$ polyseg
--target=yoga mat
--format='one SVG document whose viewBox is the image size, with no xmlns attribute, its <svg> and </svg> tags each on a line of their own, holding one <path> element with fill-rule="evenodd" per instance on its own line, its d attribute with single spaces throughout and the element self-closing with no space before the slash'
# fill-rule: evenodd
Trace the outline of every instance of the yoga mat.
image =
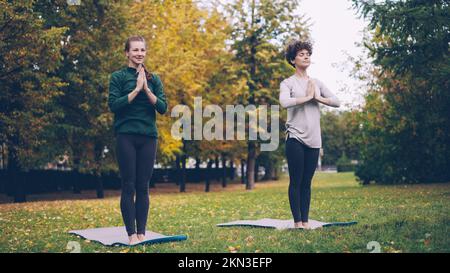
<svg viewBox="0 0 450 273">
<path fill-rule="evenodd" d="M 126 230 L 124 226 L 120 227 L 114 227 L 96 228 L 80 230 L 73 230 L 68 233 L 78 235 L 82 237 L 91 241 L 95 241 L 100 243 L 106 246 L 131 246 L 147 244 L 162 243 L 176 241 L 182 241 L 187 239 L 187 235 L 180 235 L 168 236 L 154 232 L 150 231 L 146 231 L 145 240 L 137 244 L 129 245 L 128 241 L 128 236 Z"/>
<path fill-rule="evenodd" d="M 281 230 L 284 229 L 294 229 L 294 220 L 283 220 L 267 218 L 256 220 L 240 220 L 216 225 L 220 227 L 237 226 L 247 226 L 256 227 L 273 228 Z M 323 222 L 309 219 L 309 224 L 311 229 L 315 229 L 323 227 L 334 226 L 345 226 L 352 225 L 357 223 L 356 221 L 346 222 Z"/>
</svg>

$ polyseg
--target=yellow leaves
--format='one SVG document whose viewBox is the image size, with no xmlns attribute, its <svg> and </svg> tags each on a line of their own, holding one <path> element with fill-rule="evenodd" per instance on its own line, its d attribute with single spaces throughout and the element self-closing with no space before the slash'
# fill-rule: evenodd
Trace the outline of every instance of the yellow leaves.
<svg viewBox="0 0 450 273">
<path fill-rule="evenodd" d="M 90 109 L 90 104 L 87 102 L 83 103 L 82 102 L 79 106 L 80 109 L 86 112 L 88 112 Z"/>
<path fill-rule="evenodd" d="M 161 152 L 169 156 L 169 155 L 173 155 L 175 153 L 181 152 L 182 142 L 171 137 L 170 128 L 169 126 L 164 126 L 170 124 L 168 118 L 161 118 L 157 121 L 159 137 L 158 140 L 160 143 L 159 147 L 158 147 Z"/>
<path fill-rule="evenodd" d="M 139 3 L 135 3 L 131 6 L 131 10 L 142 11 L 142 16 L 132 18 L 133 25 L 147 39 L 148 51 L 152 53 L 148 55 L 147 63 L 151 70 L 157 72 L 161 77 L 168 102 L 169 110 L 180 102 L 181 98 L 189 99 L 194 96 L 204 95 L 211 79 L 223 69 L 223 65 L 216 62 L 225 54 L 229 54 L 224 50 L 226 34 L 223 30 L 227 24 L 221 17 L 214 13 L 210 14 L 204 10 L 199 9 L 197 5 L 191 1 L 183 0 L 181 1 L 164 1 L 158 4 L 150 5 Z M 159 131 L 162 136 L 160 146 L 161 154 L 168 158 L 180 151 L 181 141 L 174 141 L 170 134 L 171 119 L 159 115 L 157 121 Z M 223 82 L 224 86 L 231 88 L 229 82 Z M 219 93 L 220 89 L 212 91 Z"/>
<path fill-rule="evenodd" d="M 402 250 L 395 248 L 393 246 L 387 245 L 389 246 L 383 247 L 383 251 L 389 253 L 402 253 Z"/>
<path fill-rule="evenodd" d="M 302 251 L 321 252 L 339 251 L 352 252 L 370 252 L 365 246 L 372 236 L 379 236 L 382 252 L 412 252 L 443 251 L 446 245 L 444 233 L 447 202 L 441 198 L 448 190 L 448 185 L 418 185 L 410 186 L 406 189 L 402 186 L 383 187 L 377 186 L 359 189 L 347 174 L 319 174 L 320 188 L 313 184 L 316 200 L 327 200 L 320 209 L 312 207 L 316 216 L 325 214 L 324 220 L 339 220 L 348 217 L 350 213 L 346 206 L 349 200 L 357 200 L 353 207 L 361 217 L 357 220 L 362 224 L 351 227 L 330 227 L 318 232 L 307 233 L 240 228 L 216 228 L 214 224 L 226 222 L 232 219 L 272 217 L 281 219 L 290 217 L 286 191 L 288 184 L 287 178 L 274 182 L 264 183 L 255 191 L 250 194 L 243 193 L 239 185 L 228 192 L 222 190 L 206 194 L 201 191 L 178 194 L 175 186 L 157 185 L 152 197 L 148 225 L 150 230 L 168 235 L 183 234 L 188 235 L 188 241 L 148 246 L 145 250 L 141 247 L 130 248 L 128 252 L 195 252 L 199 251 L 237 253 L 298 252 Z M 119 197 L 101 200 L 42 201 L 19 204 L 0 204 L 0 252 L 53 252 L 64 251 L 68 241 L 72 240 L 80 242 L 83 252 L 114 252 L 127 251 L 124 247 L 104 247 L 96 242 L 82 239 L 67 233 L 69 230 L 123 225 L 120 214 Z M 402 206 L 401 218 L 406 220 L 401 229 L 395 226 L 395 213 L 390 213 L 393 208 L 397 210 Z M 424 210 L 422 204 L 428 200 L 435 205 Z M 385 209 L 378 211 L 378 203 L 383 203 Z M 332 187 L 337 179 L 340 187 Z M 250 211 L 256 211 L 253 217 L 249 217 Z M 264 205 L 258 204 L 257 200 L 264 200 Z M 385 211 L 390 212 L 385 216 L 380 213 Z M 343 201 L 340 194 L 346 192 Z M 86 221 L 92 218 L 94 222 Z"/>
<path fill-rule="evenodd" d="M 112 124 L 113 120 L 113 116 L 112 114 L 108 112 L 109 113 L 103 113 L 100 115 L 99 115 L 97 119 L 98 123 L 105 127 L 109 125 L 110 124 Z"/>
<path fill-rule="evenodd" d="M 120 251 L 120 253 L 128 253 L 130 250 L 130 248 L 126 248 L 126 249 Z"/>
<path fill-rule="evenodd" d="M 227 249 L 230 253 L 237 253 L 240 249 L 241 248 L 238 244 L 238 246 L 228 246 Z"/>
<path fill-rule="evenodd" d="M 250 236 L 247 237 L 243 240 L 246 242 L 246 246 L 251 246 L 254 240 L 254 237 L 250 235 Z"/>
</svg>

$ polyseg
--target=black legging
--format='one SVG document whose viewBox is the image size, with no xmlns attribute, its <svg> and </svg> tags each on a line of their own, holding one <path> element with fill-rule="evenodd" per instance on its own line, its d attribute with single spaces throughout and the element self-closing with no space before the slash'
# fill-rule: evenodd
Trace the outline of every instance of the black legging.
<svg viewBox="0 0 450 273">
<path fill-rule="evenodd" d="M 309 211 L 311 195 L 311 181 L 318 163 L 320 148 L 310 148 L 294 138 L 288 138 L 286 141 L 286 155 L 288 163 L 289 176 L 290 180 L 289 189 L 289 200 L 292 214 L 295 222 L 308 222 Z"/>
<path fill-rule="evenodd" d="M 147 220 L 149 207 L 149 182 L 151 178 L 156 155 L 157 139 L 153 137 L 135 134 L 127 134 L 119 133 L 117 136 L 117 144 L 116 148 L 118 161 L 122 182 L 122 191 L 120 204 L 123 220 L 125 224 L 127 232 L 129 236 L 136 233 L 136 226 L 138 234 L 145 234 Z M 136 201 L 134 201 L 134 195 L 136 191 Z"/>
</svg>

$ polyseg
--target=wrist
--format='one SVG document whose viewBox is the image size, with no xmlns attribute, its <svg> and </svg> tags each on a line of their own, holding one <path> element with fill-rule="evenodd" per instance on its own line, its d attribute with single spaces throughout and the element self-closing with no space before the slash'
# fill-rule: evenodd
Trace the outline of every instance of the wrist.
<svg viewBox="0 0 450 273">
<path fill-rule="evenodd" d="M 145 90 L 146 94 L 149 98 L 152 103 L 152 104 L 156 104 L 157 97 L 155 96 L 151 90 L 151 88 L 150 90 L 149 88 Z"/>
</svg>

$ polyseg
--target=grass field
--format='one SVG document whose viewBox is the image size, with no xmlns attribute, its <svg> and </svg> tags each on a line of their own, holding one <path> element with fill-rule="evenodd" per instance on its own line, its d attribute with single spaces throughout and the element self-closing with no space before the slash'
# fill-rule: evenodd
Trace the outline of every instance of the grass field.
<svg viewBox="0 0 450 273">
<path fill-rule="evenodd" d="M 316 173 L 313 184 L 310 218 L 325 221 L 358 221 L 357 225 L 345 227 L 329 227 L 317 230 L 279 230 L 242 227 L 217 228 L 215 224 L 241 219 L 277 218 L 286 219 L 291 218 L 287 194 L 288 180 L 286 176 L 279 181 L 258 183 L 253 191 L 246 191 L 242 184 L 230 184 L 225 190 L 215 184 L 211 193 L 202 193 L 200 186 L 193 190 L 191 184 L 187 185 L 187 193 L 176 193 L 176 188 L 159 190 L 152 190 L 150 215 L 147 229 L 168 235 L 183 234 L 189 236 L 187 241 L 132 247 L 107 247 L 67 234 L 68 230 L 123 225 L 120 213 L 118 192 L 108 193 L 105 199 L 49 201 L 36 201 L 20 204 L 0 204 L 0 252 L 68 252 L 67 245 L 70 240 L 80 242 L 82 252 L 259 252 L 263 253 L 284 252 L 370 252 L 366 245 L 371 241 L 379 242 L 382 252 L 450 252 L 450 183 L 422 185 L 377 185 L 361 186 L 355 180 L 353 173 Z"/>
</svg>

